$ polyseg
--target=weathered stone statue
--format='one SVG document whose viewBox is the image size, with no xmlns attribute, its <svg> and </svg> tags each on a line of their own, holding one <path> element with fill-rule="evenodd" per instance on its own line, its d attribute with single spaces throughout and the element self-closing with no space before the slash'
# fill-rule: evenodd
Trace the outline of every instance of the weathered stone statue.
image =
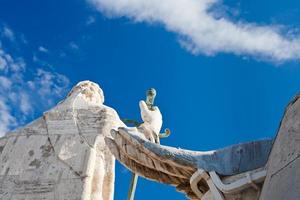
<svg viewBox="0 0 300 200">
<path fill-rule="evenodd" d="M 112 131 L 113 138 L 106 138 L 106 142 L 109 148 L 116 158 L 128 168 L 139 175 L 152 180 L 167 184 L 174 185 L 178 191 L 184 192 L 190 199 L 255 199 L 259 196 L 262 184 L 266 174 L 265 166 L 272 144 L 272 140 L 264 140 L 231 146 L 223 149 L 206 152 L 191 151 L 169 147 L 153 143 L 141 132 L 123 127 Z"/>
<path fill-rule="evenodd" d="M 112 200 L 114 192 L 114 181 L 115 177 L 114 173 L 115 159 L 108 148 L 105 142 L 105 137 L 110 137 L 111 130 L 116 130 L 120 127 L 126 127 L 114 109 L 103 105 L 104 99 L 103 91 L 97 84 L 88 81 L 84 81 L 77 84 L 68 95 L 66 99 L 61 102 L 56 106 L 43 114 L 43 116 L 23 127 L 9 133 L 0 139 L 0 200 L 38 200 L 42 199 L 49 200 Z M 153 107 L 153 111 L 149 111 L 144 101 L 140 101 L 140 105 L 143 122 L 138 129 L 134 127 L 130 130 L 142 132 L 150 141 L 155 141 L 161 127 L 162 123 L 160 111 L 157 107 Z"/>
<path fill-rule="evenodd" d="M 114 191 L 114 168 L 115 158 L 133 172 L 148 179 L 175 186 L 178 191 L 184 192 L 189 199 L 214 200 L 280 200 L 284 199 L 293 200 L 300 199 L 300 193 L 298 189 L 300 182 L 299 160 L 300 154 L 300 101 L 298 97 L 288 106 L 273 147 L 273 140 L 263 140 L 230 146 L 223 149 L 206 152 L 185 150 L 161 145 L 157 142 L 162 124 L 162 116 L 157 106 L 150 108 L 144 101 L 140 101 L 141 116 L 144 122 L 137 127 L 126 127 L 119 117 L 116 111 L 109 107 L 103 105 L 104 97 L 103 92 L 97 84 L 85 80 L 76 85 L 65 99 L 56 106 L 43 114 L 43 116 L 29 124 L 10 133 L 0 139 L 0 200 L 7 200 L 79 200 L 112 200 Z"/>
<path fill-rule="evenodd" d="M 189 199 L 214 200 L 292 200 L 300 199 L 300 169 L 300 100 L 298 95 L 289 105 L 286 110 L 284 117 L 280 125 L 280 128 L 273 146 L 273 140 L 263 140 L 230 146 L 223 149 L 204 152 L 185 150 L 156 144 L 151 141 L 141 132 L 122 127 L 117 130 L 112 130 L 112 134 L 113 138 L 105 138 L 106 142 L 110 150 L 121 163 L 135 173 L 148 179 L 175 186 L 177 190 L 185 193 Z"/>
<path fill-rule="evenodd" d="M 103 105 L 104 99 L 103 92 L 97 84 L 88 81 L 84 81 L 76 85 L 69 94 L 67 98 L 50 110 L 44 113 L 43 116 L 24 127 L 7 134 L 6 136 L 0 139 L 0 200 L 39 200 L 43 199 L 48 200 L 113 200 L 114 186 L 114 170 L 115 160 L 105 144 L 104 138 L 110 135 L 110 130 L 124 126 L 117 114 L 113 109 Z"/>
</svg>

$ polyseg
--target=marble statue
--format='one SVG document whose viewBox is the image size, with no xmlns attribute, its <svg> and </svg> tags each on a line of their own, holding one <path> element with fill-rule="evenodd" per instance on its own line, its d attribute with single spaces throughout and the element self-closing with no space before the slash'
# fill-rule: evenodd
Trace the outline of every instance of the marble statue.
<svg viewBox="0 0 300 200">
<path fill-rule="evenodd" d="M 300 199 L 300 189 L 299 191 L 300 180 L 300 95 L 297 95 L 286 108 L 283 119 L 280 123 L 279 130 L 275 139 L 267 139 L 234 145 L 222 149 L 205 152 L 187 150 L 165 146 L 155 143 L 138 130 L 121 127 L 117 129 L 112 129 L 112 137 L 105 137 L 106 143 L 115 158 L 130 170 L 145 178 L 155 181 L 170 185 L 175 186 L 178 191 L 185 193 L 189 199 L 214 200 L 291 200 Z M 162 120 L 161 116 L 156 119 Z"/>
<path fill-rule="evenodd" d="M 25 126 L 5 135 L 0 141 L 0 200 L 7 200 L 108 200 L 113 200 L 115 172 L 114 174 L 115 159 L 105 144 L 104 138 L 110 135 L 110 130 L 125 126 L 114 109 L 103 105 L 104 99 L 103 90 L 96 84 L 88 81 L 84 81 L 77 84 L 68 95 L 66 99 L 61 102 L 56 106 L 43 114 L 43 116 Z"/>
<path fill-rule="evenodd" d="M 142 132 L 148 129 L 136 129 L 121 127 L 117 129 L 112 129 L 112 138 L 108 137 L 105 140 L 112 154 L 125 166 L 140 176 L 156 181 L 167 184 L 174 185 L 178 191 L 184 192 L 190 199 L 211 199 L 212 194 L 209 192 L 210 188 L 204 177 L 196 181 L 196 189 L 191 186 L 193 176 L 196 178 L 202 177 L 205 172 L 212 174 L 206 176 L 214 176 L 219 179 L 219 176 L 231 176 L 239 174 L 250 175 L 255 176 L 250 180 L 246 180 L 246 183 L 225 193 L 229 195 L 225 195 L 219 192 L 220 199 L 236 199 L 237 196 L 243 196 L 240 193 L 236 194 L 237 190 L 243 190 L 244 199 L 249 196 L 259 196 L 261 184 L 266 174 L 265 167 L 272 145 L 273 140 L 269 139 L 230 146 L 223 149 L 205 152 L 185 150 L 165 146 L 155 143 L 148 133 Z M 142 118 L 147 120 L 140 126 L 151 124 L 156 126 L 158 132 L 162 124 L 162 117 L 157 107 L 154 111 L 150 110 L 142 100 L 140 103 Z M 147 112 L 147 117 L 143 116 Z"/>
<path fill-rule="evenodd" d="M 105 105 L 103 92 L 97 84 L 89 81 L 84 81 L 77 84 L 71 91 L 66 98 L 39 118 L 25 126 L 8 133 L 0 139 L 0 200 L 11 200 L 110 200 L 114 199 L 115 163 L 115 158 L 131 171 L 142 177 L 176 187 L 177 191 L 182 192 L 190 199 L 213 200 L 293 200 L 300 199 L 300 193 L 298 189 L 300 184 L 300 101 L 298 96 L 290 103 L 286 110 L 277 135 L 275 139 L 267 139 L 230 146 L 222 149 L 203 152 L 170 147 L 159 144 L 159 137 L 166 135 L 159 132 L 162 126 L 162 115 L 158 107 L 149 104 L 148 100 L 139 102 L 143 122 L 136 127 L 127 127 L 122 121 L 115 110 Z"/>
</svg>

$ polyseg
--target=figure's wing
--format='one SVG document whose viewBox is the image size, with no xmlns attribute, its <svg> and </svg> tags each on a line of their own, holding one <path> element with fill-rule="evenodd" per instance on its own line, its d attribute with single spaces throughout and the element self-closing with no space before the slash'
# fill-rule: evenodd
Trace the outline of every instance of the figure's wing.
<svg viewBox="0 0 300 200">
<path fill-rule="evenodd" d="M 189 183 L 189 179 L 196 170 L 196 164 L 191 152 L 174 148 L 167 147 L 150 142 L 144 139 L 143 135 L 137 131 L 133 132 L 132 130 L 124 128 L 119 128 L 118 131 L 111 131 L 115 139 L 106 138 L 106 143 L 109 147 L 113 155 L 124 165 L 132 171 L 143 177 L 159 182 L 175 186 L 177 190 L 186 193 L 191 198 L 195 197 L 194 193 L 191 190 Z"/>
</svg>

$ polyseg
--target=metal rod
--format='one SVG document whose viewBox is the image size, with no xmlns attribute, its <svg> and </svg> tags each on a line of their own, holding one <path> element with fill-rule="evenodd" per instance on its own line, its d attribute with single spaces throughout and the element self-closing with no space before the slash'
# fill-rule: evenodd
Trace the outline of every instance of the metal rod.
<svg viewBox="0 0 300 200">
<path fill-rule="evenodd" d="M 131 181 L 127 198 L 127 200 L 134 200 L 134 199 L 136 188 L 137 183 L 138 179 L 138 175 L 134 173 L 132 173 Z M 148 106 L 149 110 L 153 110 L 154 101 L 156 96 L 156 90 L 153 88 L 151 88 L 147 90 L 146 95 L 146 105 Z M 126 121 L 132 123 L 133 121 L 134 120 L 130 121 Z M 138 125 L 136 124 L 136 126 L 140 126 Z"/>
<path fill-rule="evenodd" d="M 138 179 L 138 175 L 134 173 L 132 173 L 131 181 L 128 194 L 127 199 L 128 200 L 134 200 L 134 199 L 136 188 L 137 183 Z"/>
</svg>

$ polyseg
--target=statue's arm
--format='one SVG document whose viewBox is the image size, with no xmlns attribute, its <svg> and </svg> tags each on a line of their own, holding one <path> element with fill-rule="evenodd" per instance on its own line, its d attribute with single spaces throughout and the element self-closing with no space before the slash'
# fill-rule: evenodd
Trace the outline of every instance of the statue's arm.
<svg viewBox="0 0 300 200">
<path fill-rule="evenodd" d="M 159 134 L 162 124 L 162 116 L 157 106 L 150 110 L 144 101 L 140 101 L 140 106 L 143 123 L 138 127 L 129 128 L 125 126 L 120 126 L 111 132 L 112 137 L 105 140 L 112 154 L 125 166 L 132 171 L 140 176 L 163 183 L 175 186 L 180 191 L 185 193 L 191 198 L 195 197 L 190 185 L 190 179 L 197 170 L 203 170 L 208 172 L 213 171 L 223 175 L 232 175 L 255 169 L 265 165 L 269 151 L 272 145 L 272 140 L 267 140 L 259 141 L 235 145 L 218 150 L 205 152 L 186 150 L 160 145 L 158 140 Z"/>
<path fill-rule="evenodd" d="M 195 197 L 191 189 L 189 184 L 189 180 L 192 175 L 197 169 L 193 167 L 193 163 L 189 163 L 189 160 L 184 159 L 180 162 L 169 160 L 169 155 L 174 158 L 177 157 L 176 153 L 171 150 L 165 149 L 167 151 L 160 153 L 160 145 L 151 142 L 147 140 L 143 134 L 133 130 L 134 129 L 120 128 L 117 130 L 112 130 L 113 138 L 106 138 L 105 140 L 110 150 L 115 157 L 119 161 L 126 167 L 135 173 L 145 178 L 177 187 L 178 190 L 185 193 L 191 197 Z M 156 150 L 153 151 L 153 147 L 156 148 L 156 147 L 152 146 L 145 147 L 144 145 L 145 143 L 152 144 L 157 146 Z"/>
</svg>

